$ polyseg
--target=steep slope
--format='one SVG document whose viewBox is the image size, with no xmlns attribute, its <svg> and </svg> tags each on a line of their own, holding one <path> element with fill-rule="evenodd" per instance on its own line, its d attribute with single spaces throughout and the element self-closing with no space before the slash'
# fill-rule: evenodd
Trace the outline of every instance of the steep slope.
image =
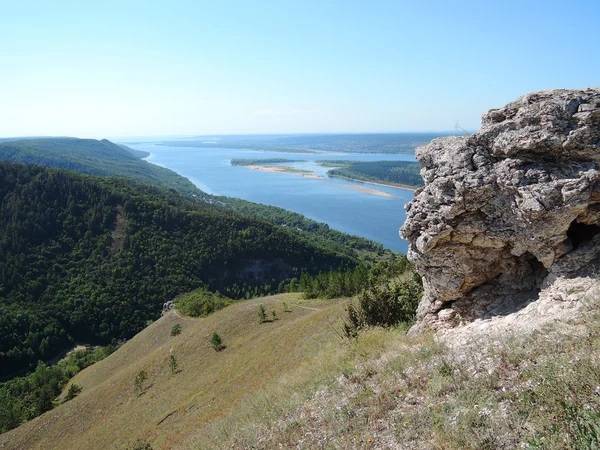
<svg viewBox="0 0 600 450">
<path fill-rule="evenodd" d="M 80 139 L 74 138 L 36 138 L 34 139 L 21 139 L 0 143 L 0 160 L 46 166 L 71 170 L 81 173 L 102 176 L 122 176 L 161 187 L 177 189 L 182 192 L 199 196 L 204 194 L 185 178 L 168 169 L 154 165 L 139 159 L 134 150 L 128 150 L 107 140 Z"/>
<path fill-rule="evenodd" d="M 344 300 L 303 303 L 293 293 L 237 303 L 204 319 L 185 319 L 171 311 L 104 360 L 78 374 L 73 381 L 84 388 L 78 397 L 26 424 L 0 436 L 0 448 L 13 450 L 38 449 L 126 449 L 145 442 L 155 450 L 178 449 L 283 449 L 314 448 L 435 450 L 440 448 L 481 449 L 511 448 L 546 449 L 586 449 L 599 447 L 600 325 L 597 296 L 591 298 L 593 312 L 556 326 L 491 337 L 479 336 L 472 346 L 449 349 L 427 333 L 409 338 L 403 329 L 369 329 L 350 341 L 339 338 L 339 321 L 343 313 Z M 259 325 L 257 311 L 261 304 L 276 310 L 279 320 Z M 217 353 L 210 347 L 210 335 L 215 331 L 221 334 L 227 348 Z M 142 369 L 149 374 L 141 395 L 136 394 L 133 380 Z M 173 375 L 167 365 L 171 353 L 179 360 L 179 371 Z M 182 326 L 182 334 L 171 338 L 170 331 L 175 323 Z M 283 301 L 292 309 L 283 313 Z"/>
<path fill-rule="evenodd" d="M 19 428 L 0 436 L 0 447 L 6 449 L 106 449 L 121 448 L 138 440 L 152 442 L 155 449 L 181 448 L 185 439 L 209 428 L 212 421 L 235 413 L 244 399 L 252 398 L 254 394 L 272 389 L 279 383 L 294 385 L 296 371 L 308 364 L 326 345 L 339 339 L 331 324 L 338 321 L 343 309 L 344 301 L 312 302 L 301 301 L 297 294 L 284 294 L 234 304 L 204 319 L 183 318 L 174 310 L 145 329 L 108 358 L 81 372 L 72 381 L 84 389 L 79 396 Z M 258 324 L 257 310 L 262 303 L 268 311 L 275 310 L 279 319 L 272 322 Z M 149 373 L 143 394 L 138 396 L 134 389 L 134 378 L 141 369 Z M 218 353 L 210 346 L 210 336 L 215 330 L 222 336 L 226 348 Z M 167 364 L 171 354 L 178 358 L 178 373 L 172 374 Z M 170 331 L 175 323 L 182 324 L 182 334 L 171 338 Z M 284 312 L 282 301 L 286 302 L 292 312 Z"/>
<path fill-rule="evenodd" d="M 90 343 L 104 343 L 131 336 L 145 326 L 147 320 L 156 318 L 165 302 L 180 294 L 204 286 L 237 299 L 277 291 L 280 282 L 305 271 L 314 273 L 344 265 L 354 265 L 358 260 L 332 246 L 308 240 L 298 232 L 212 206 L 172 191 L 166 191 L 124 180 L 98 178 L 55 169 L 0 163 L 0 374 L 5 375 L 52 357 L 74 340 Z"/>
</svg>

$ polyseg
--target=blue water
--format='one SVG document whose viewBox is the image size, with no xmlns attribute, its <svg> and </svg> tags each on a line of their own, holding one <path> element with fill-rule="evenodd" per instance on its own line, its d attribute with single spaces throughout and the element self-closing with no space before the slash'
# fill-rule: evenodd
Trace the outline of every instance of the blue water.
<svg viewBox="0 0 600 450">
<path fill-rule="evenodd" d="M 147 161 L 171 169 L 189 179 L 200 189 L 210 194 L 240 198 L 254 202 L 278 206 L 288 210 L 300 213 L 312 219 L 326 223 L 332 228 L 348 233 L 365 237 L 381 243 L 386 247 L 403 253 L 407 252 L 407 243 L 399 237 L 398 230 L 405 220 L 404 204 L 413 198 L 413 191 L 396 188 L 362 183 L 328 177 L 324 174 L 329 168 L 319 166 L 313 161 L 327 159 L 340 159 L 366 161 L 385 160 L 398 160 L 415 161 L 414 155 L 320 153 L 316 154 L 297 154 L 221 148 L 166 147 L 151 143 L 126 144 L 137 150 L 143 150 L 151 153 Z M 316 174 L 325 175 L 325 179 L 311 179 L 288 173 L 269 173 L 230 165 L 231 158 L 281 158 L 303 160 L 308 162 L 291 164 L 295 167 L 311 170 Z M 393 197 L 386 197 L 360 192 L 350 187 L 362 186 L 390 193 Z"/>
</svg>

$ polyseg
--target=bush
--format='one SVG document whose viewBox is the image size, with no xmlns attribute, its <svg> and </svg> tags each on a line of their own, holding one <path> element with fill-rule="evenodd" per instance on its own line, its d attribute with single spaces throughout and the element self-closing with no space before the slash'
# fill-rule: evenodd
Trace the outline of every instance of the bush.
<svg viewBox="0 0 600 450">
<path fill-rule="evenodd" d="M 138 441 L 128 447 L 127 446 L 127 450 L 153 450 L 153 448 L 151 444 L 145 441 Z"/>
<path fill-rule="evenodd" d="M 172 354 L 171 353 L 169 360 L 169 367 L 171 371 L 172 374 L 175 374 L 178 370 L 178 361 L 176 357 Z"/>
<path fill-rule="evenodd" d="M 142 370 L 136 376 L 134 382 L 134 389 L 138 396 L 143 392 L 143 383 L 147 380 L 148 376 L 146 371 Z"/>
<path fill-rule="evenodd" d="M 203 289 L 198 289 L 184 296 L 183 296 L 176 300 L 177 308 L 184 313 L 192 317 L 203 317 L 223 308 L 232 303 L 232 300 L 218 293 L 213 293 Z"/>
<path fill-rule="evenodd" d="M 258 315 L 259 319 L 259 323 L 264 323 L 268 321 L 267 312 L 266 314 L 266 309 L 265 305 L 261 304 L 259 307 Z"/>
<path fill-rule="evenodd" d="M 71 400 L 81 393 L 82 389 L 79 385 L 75 384 L 71 384 L 67 393 L 65 397 L 65 402 Z"/>
<path fill-rule="evenodd" d="M 178 324 L 174 324 L 171 330 L 171 336 L 176 336 L 180 334 L 181 334 L 182 329 L 181 325 L 177 323 Z"/>
<path fill-rule="evenodd" d="M 401 323 L 410 323 L 414 321 L 418 305 L 422 295 L 422 284 L 420 276 L 415 272 L 409 272 L 390 280 L 385 278 L 391 274 L 388 272 L 371 277 L 368 288 L 359 295 L 358 304 L 349 303 L 347 307 L 347 321 L 343 325 L 345 335 L 349 338 L 354 338 L 362 328 L 370 326 L 393 327 Z"/>
<path fill-rule="evenodd" d="M 216 332 L 215 331 L 212 335 L 211 340 L 211 344 L 215 351 L 219 351 L 223 349 L 224 348 L 222 339 L 220 335 Z"/>
</svg>

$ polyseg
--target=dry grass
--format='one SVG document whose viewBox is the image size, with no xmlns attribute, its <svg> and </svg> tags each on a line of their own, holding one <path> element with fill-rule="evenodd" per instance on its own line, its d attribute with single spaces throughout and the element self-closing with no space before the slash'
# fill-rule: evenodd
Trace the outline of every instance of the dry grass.
<svg viewBox="0 0 600 450">
<path fill-rule="evenodd" d="M 78 374 L 72 381 L 84 389 L 75 399 L 0 437 L 0 447 L 6 449 L 38 448 L 43 449 L 97 449 L 124 448 L 139 440 L 151 442 L 155 449 L 180 448 L 182 440 L 197 430 L 231 413 L 245 396 L 272 385 L 276 379 L 291 373 L 324 344 L 339 339 L 332 326 L 342 314 L 344 301 L 301 301 L 298 294 L 287 294 L 237 303 L 206 318 L 194 319 L 181 317 L 172 312 L 148 327 L 108 358 Z M 279 320 L 259 325 L 257 314 L 259 304 L 265 304 L 269 312 L 275 308 Z M 144 395 L 138 396 L 134 390 L 134 378 L 142 369 L 148 373 Z M 215 331 L 222 336 L 226 349 L 215 353 L 209 340 Z M 172 351 L 179 363 L 179 372 L 172 375 L 167 362 Z M 182 324 L 182 333 L 174 337 L 169 336 L 174 323 Z M 290 307 L 291 312 L 283 312 L 283 301 Z"/>
<path fill-rule="evenodd" d="M 345 300 L 302 302 L 298 296 L 289 294 L 235 304 L 204 319 L 183 319 L 172 313 L 155 323 L 110 357 L 78 375 L 74 381 L 85 388 L 79 397 L 30 423 L 0 437 L 1 448 L 87 449 L 123 448 L 136 441 L 150 442 L 155 449 L 261 449 L 284 448 L 311 449 L 393 449 L 600 448 L 600 324 L 597 313 L 581 318 L 569 327 L 547 328 L 527 336 L 509 337 L 488 348 L 456 357 L 430 335 L 407 337 L 404 330 L 368 330 L 352 341 L 342 339 L 339 331 Z M 257 313 L 260 303 L 275 309 L 280 320 L 259 325 Z M 133 379 L 141 369 L 149 373 L 146 392 L 138 398 L 133 389 Z M 215 330 L 221 335 L 227 348 L 219 353 L 211 349 L 210 336 Z M 166 363 L 172 348 L 180 363 L 180 372 L 172 376 Z M 182 335 L 169 337 L 172 324 L 182 323 Z M 283 312 L 283 301 L 292 307 L 292 313 Z"/>
</svg>

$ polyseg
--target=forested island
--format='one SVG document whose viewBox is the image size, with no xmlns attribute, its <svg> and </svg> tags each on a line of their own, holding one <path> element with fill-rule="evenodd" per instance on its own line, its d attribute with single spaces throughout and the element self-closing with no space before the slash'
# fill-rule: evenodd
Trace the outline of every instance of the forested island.
<svg viewBox="0 0 600 450">
<path fill-rule="evenodd" d="M 230 164 L 234 166 L 249 166 L 262 165 L 283 164 L 287 164 L 299 162 L 304 162 L 301 160 L 297 160 L 282 158 L 246 159 L 238 158 L 234 158 L 230 160 Z"/>
<path fill-rule="evenodd" d="M 324 166 L 329 167 L 336 167 L 326 172 L 329 176 L 369 182 L 386 184 L 400 187 L 417 188 L 423 186 L 423 180 L 420 175 L 420 166 L 418 162 L 402 161 L 380 161 L 364 162 L 337 160 L 326 160 L 319 163 Z"/>
</svg>

